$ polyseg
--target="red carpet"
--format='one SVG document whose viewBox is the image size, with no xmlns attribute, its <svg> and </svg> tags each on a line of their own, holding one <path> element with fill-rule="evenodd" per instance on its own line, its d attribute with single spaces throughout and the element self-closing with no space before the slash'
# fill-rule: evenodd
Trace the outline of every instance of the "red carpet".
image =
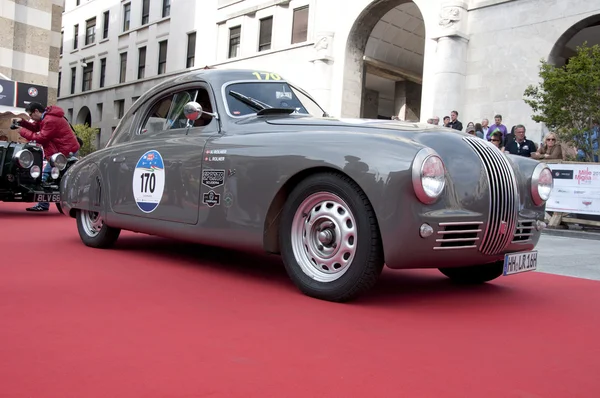
<svg viewBox="0 0 600 398">
<path fill-rule="evenodd" d="M 341 305 L 310 299 L 300 294 L 290 282 L 277 258 L 254 257 L 125 232 L 114 251 L 89 250 L 79 242 L 74 221 L 53 211 L 49 214 L 25 214 L 25 205 L 0 205 L 0 397 L 70 398 L 239 397 L 478 397 L 567 398 L 600 396 L 600 282 L 534 273 L 503 278 L 489 285 L 473 288 L 455 287 L 437 271 L 385 271 L 378 286 L 368 296 L 351 304 Z"/>
</svg>

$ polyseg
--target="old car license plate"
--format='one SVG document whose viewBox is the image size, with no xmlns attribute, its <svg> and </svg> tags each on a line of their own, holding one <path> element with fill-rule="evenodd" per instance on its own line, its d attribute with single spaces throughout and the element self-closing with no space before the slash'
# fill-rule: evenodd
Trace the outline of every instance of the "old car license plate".
<svg viewBox="0 0 600 398">
<path fill-rule="evenodd" d="M 60 202 L 60 194 L 36 194 L 35 197 L 35 201 L 40 202 Z"/>
<path fill-rule="evenodd" d="M 533 271 L 537 269 L 537 251 L 530 251 L 528 252 L 523 252 L 507 254 L 504 260 L 504 271 L 503 273 L 505 276 L 524 272 Z"/>
</svg>

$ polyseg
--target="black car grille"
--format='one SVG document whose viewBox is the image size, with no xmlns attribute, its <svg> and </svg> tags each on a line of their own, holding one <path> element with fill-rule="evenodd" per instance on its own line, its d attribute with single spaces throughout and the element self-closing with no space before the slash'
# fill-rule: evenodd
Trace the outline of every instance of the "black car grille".
<svg viewBox="0 0 600 398">
<path fill-rule="evenodd" d="M 24 169 L 18 168 L 17 176 L 21 184 L 33 184 L 39 179 L 34 179 L 30 174 L 30 169 Z M 32 148 L 26 148 L 31 151 L 34 157 L 34 163 L 32 164 L 39 166 L 41 171 L 43 171 L 43 153 L 41 149 L 37 150 Z"/>
<path fill-rule="evenodd" d="M 519 220 L 517 223 L 516 230 L 513 239 L 512 243 L 522 243 L 526 242 L 530 240 L 534 233 L 534 227 L 535 229 L 534 221 L 528 220 Z"/>
<path fill-rule="evenodd" d="M 513 169 L 505 155 L 479 138 L 471 137 L 462 138 L 468 143 L 479 156 L 486 171 L 490 195 L 490 205 L 487 226 L 479 248 L 480 252 L 487 255 L 499 254 L 507 247 L 514 235 L 517 220 L 518 206 L 518 190 Z"/>
</svg>

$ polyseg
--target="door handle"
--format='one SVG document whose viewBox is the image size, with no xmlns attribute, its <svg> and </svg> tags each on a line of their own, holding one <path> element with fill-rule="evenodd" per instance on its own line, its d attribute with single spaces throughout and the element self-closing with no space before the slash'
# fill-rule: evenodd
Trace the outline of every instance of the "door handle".
<svg viewBox="0 0 600 398">
<path fill-rule="evenodd" d="M 126 160 L 125 157 L 121 156 L 122 157 L 115 157 L 112 159 L 113 163 L 121 163 L 125 161 Z"/>
</svg>

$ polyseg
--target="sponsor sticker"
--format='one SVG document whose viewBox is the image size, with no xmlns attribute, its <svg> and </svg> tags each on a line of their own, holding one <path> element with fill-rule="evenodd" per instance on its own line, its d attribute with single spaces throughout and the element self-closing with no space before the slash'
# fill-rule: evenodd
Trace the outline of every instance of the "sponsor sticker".
<svg viewBox="0 0 600 398">
<path fill-rule="evenodd" d="M 225 170 L 202 170 L 202 184 L 212 189 L 214 189 L 224 185 Z"/>
<path fill-rule="evenodd" d="M 207 193 L 203 194 L 203 203 L 207 205 L 212 208 L 213 207 L 217 205 L 220 205 L 220 194 L 218 194 L 212 190 Z"/>
<path fill-rule="evenodd" d="M 165 170 L 163 158 L 159 152 L 155 150 L 151 150 L 142 155 L 138 161 L 135 167 L 132 184 L 134 198 L 139 209 L 145 213 L 151 213 L 158 207 L 163 196 L 165 183 Z"/>
</svg>

